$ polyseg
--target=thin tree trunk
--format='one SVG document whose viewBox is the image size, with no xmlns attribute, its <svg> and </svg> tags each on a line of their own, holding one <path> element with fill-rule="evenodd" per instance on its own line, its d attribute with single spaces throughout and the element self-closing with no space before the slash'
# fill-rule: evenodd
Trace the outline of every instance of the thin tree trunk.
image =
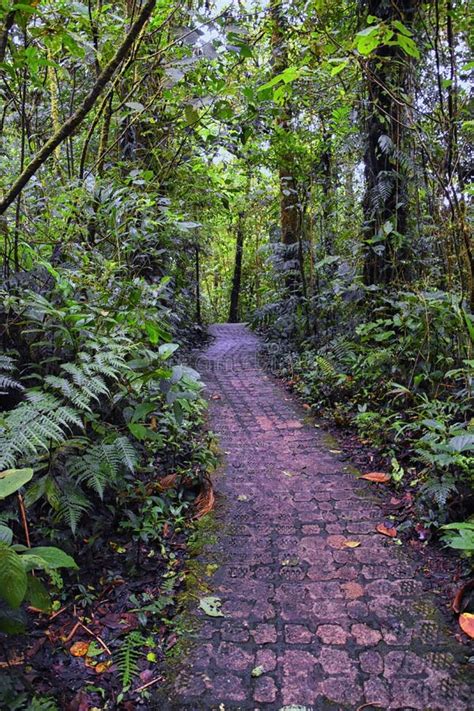
<svg viewBox="0 0 474 711">
<path fill-rule="evenodd" d="M 3 27 L 0 34 L 0 62 L 4 61 L 8 40 L 8 36 L 11 29 L 14 23 L 15 11 L 11 11 L 6 15 Z"/>
<path fill-rule="evenodd" d="M 198 244 L 195 245 L 195 269 L 196 291 L 196 321 L 199 326 L 203 325 L 202 324 L 201 295 L 200 282 L 200 248 Z"/>
<path fill-rule="evenodd" d="M 298 257 L 297 253 L 299 237 L 300 217 L 298 203 L 298 195 L 295 171 L 295 160 L 293 155 L 290 151 L 282 150 L 280 156 L 279 172 L 280 192 L 280 215 L 281 241 L 287 248 L 286 260 L 296 263 Z M 275 76 L 281 74 L 289 65 L 287 41 L 285 31 L 284 9 L 281 0 L 272 0 L 270 7 L 272 22 L 272 52 L 273 72 Z M 290 101 L 286 99 L 277 119 L 277 132 L 279 140 L 283 142 L 285 135 L 291 132 L 292 105 Z M 295 291 L 295 269 L 292 269 L 286 281 L 290 290 Z"/>
<path fill-rule="evenodd" d="M 238 216 L 236 239 L 236 248 L 234 266 L 231 295 L 230 299 L 229 322 L 231 323 L 235 323 L 239 322 L 239 303 L 241 284 L 242 268 L 243 250 L 244 236 L 243 221 L 244 215 L 241 211 Z"/>
</svg>

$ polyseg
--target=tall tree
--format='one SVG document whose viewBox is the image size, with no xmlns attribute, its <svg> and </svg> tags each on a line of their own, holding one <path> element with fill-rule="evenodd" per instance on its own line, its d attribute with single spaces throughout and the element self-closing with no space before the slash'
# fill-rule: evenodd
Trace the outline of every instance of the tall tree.
<svg viewBox="0 0 474 711">
<path fill-rule="evenodd" d="M 372 54 L 366 65 L 366 80 L 368 104 L 365 129 L 366 137 L 365 166 L 366 191 L 363 205 L 365 218 L 365 238 L 367 246 L 364 268 L 364 280 L 366 284 L 389 283 L 405 272 L 404 258 L 408 224 L 407 178 L 404 166 L 404 154 L 406 149 L 407 121 L 407 103 L 411 104 L 409 80 L 413 57 L 417 55 L 416 46 L 411 39 L 412 31 L 420 5 L 420 0 L 367 0 L 366 5 L 369 20 L 383 22 L 390 34 Z"/>
</svg>

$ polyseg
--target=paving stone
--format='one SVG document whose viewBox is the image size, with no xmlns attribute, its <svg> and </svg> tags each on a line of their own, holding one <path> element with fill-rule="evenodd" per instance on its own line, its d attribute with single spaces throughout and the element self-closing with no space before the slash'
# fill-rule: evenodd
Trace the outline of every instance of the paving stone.
<svg viewBox="0 0 474 711">
<path fill-rule="evenodd" d="M 162 711 L 191 711 L 220 708 L 276 711 L 287 705 L 312 709 L 355 709 L 371 701 L 388 710 L 470 711 L 474 689 L 462 674 L 466 651 L 448 632 L 431 595 L 425 592 L 417 562 L 374 531 L 384 515 L 372 497 L 374 488 L 343 472 L 344 466 L 328 449 L 320 433 L 305 421 L 306 412 L 286 390 L 258 366 L 259 339 L 241 324 L 212 326 L 213 341 L 197 361 L 210 398 L 209 426 L 219 437 L 221 450 L 227 454 L 215 483 L 218 498 L 216 541 L 198 556 L 198 563 L 217 563 L 216 571 L 207 581 L 209 593 L 221 597 L 223 617 L 208 618 L 196 607 L 196 629 L 189 641 L 191 649 L 180 670 L 169 672 L 173 690 L 149 705 Z M 343 545 L 345 540 L 360 540 L 360 546 L 350 550 Z M 251 676 L 254 667 L 261 667 L 262 676 Z"/>
<path fill-rule="evenodd" d="M 284 631 L 285 641 L 289 644 L 307 644 L 311 641 L 313 636 L 310 630 L 306 626 L 302 625 L 286 625 Z"/>
<path fill-rule="evenodd" d="M 255 684 L 255 688 L 254 697 L 255 701 L 262 703 L 271 703 L 275 701 L 277 693 L 277 688 L 275 682 L 272 678 L 268 677 L 258 678 Z"/>
<path fill-rule="evenodd" d="M 277 639 L 277 633 L 276 629 L 274 625 L 266 624 L 259 624 L 251 633 L 253 637 L 255 642 L 259 645 L 270 643 L 275 643 Z"/>
<path fill-rule="evenodd" d="M 350 635 L 339 625 L 320 625 L 317 629 L 316 633 L 325 645 L 344 645 Z"/>
</svg>

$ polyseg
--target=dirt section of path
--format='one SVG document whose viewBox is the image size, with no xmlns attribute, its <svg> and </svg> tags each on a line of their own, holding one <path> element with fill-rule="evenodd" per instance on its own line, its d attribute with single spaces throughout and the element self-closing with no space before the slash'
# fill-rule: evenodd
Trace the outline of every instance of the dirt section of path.
<svg viewBox="0 0 474 711">
<path fill-rule="evenodd" d="M 174 681 L 169 699 L 158 708 L 178 710 L 231 709 L 304 709 L 310 711 L 371 709 L 441 711 L 466 711 L 474 707 L 468 676 L 467 649 L 456 641 L 428 593 L 424 592 L 419 569 L 397 544 L 374 531 L 383 516 L 373 494 L 376 485 L 359 480 L 344 471 L 345 465 L 325 447 L 320 435 L 305 419 L 305 413 L 295 399 L 265 373 L 257 362 L 258 339 L 243 325 L 216 325 L 211 329 L 215 339 L 198 364 L 209 391 L 211 428 L 218 434 L 224 454 L 223 475 L 215 478 L 220 501 L 216 542 L 199 555 L 201 564 L 218 566 L 210 581 L 212 594 L 221 599 L 223 617 L 209 617 L 197 605 L 194 614 L 201 619 L 192 650 Z"/>
</svg>

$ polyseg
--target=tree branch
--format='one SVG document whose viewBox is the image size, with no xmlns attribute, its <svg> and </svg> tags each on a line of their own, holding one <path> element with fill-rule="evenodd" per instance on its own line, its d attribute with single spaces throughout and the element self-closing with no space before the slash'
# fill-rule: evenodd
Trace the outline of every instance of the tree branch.
<svg viewBox="0 0 474 711">
<path fill-rule="evenodd" d="M 92 89 L 85 98 L 81 106 L 62 125 L 44 145 L 16 180 L 11 188 L 0 202 L 0 215 L 4 213 L 13 202 L 36 172 L 51 155 L 58 146 L 76 130 L 90 111 L 123 60 L 127 55 L 144 26 L 149 19 L 156 5 L 156 0 L 147 0 L 136 20 L 131 27 L 125 39 L 110 62 L 104 67 Z"/>
</svg>

